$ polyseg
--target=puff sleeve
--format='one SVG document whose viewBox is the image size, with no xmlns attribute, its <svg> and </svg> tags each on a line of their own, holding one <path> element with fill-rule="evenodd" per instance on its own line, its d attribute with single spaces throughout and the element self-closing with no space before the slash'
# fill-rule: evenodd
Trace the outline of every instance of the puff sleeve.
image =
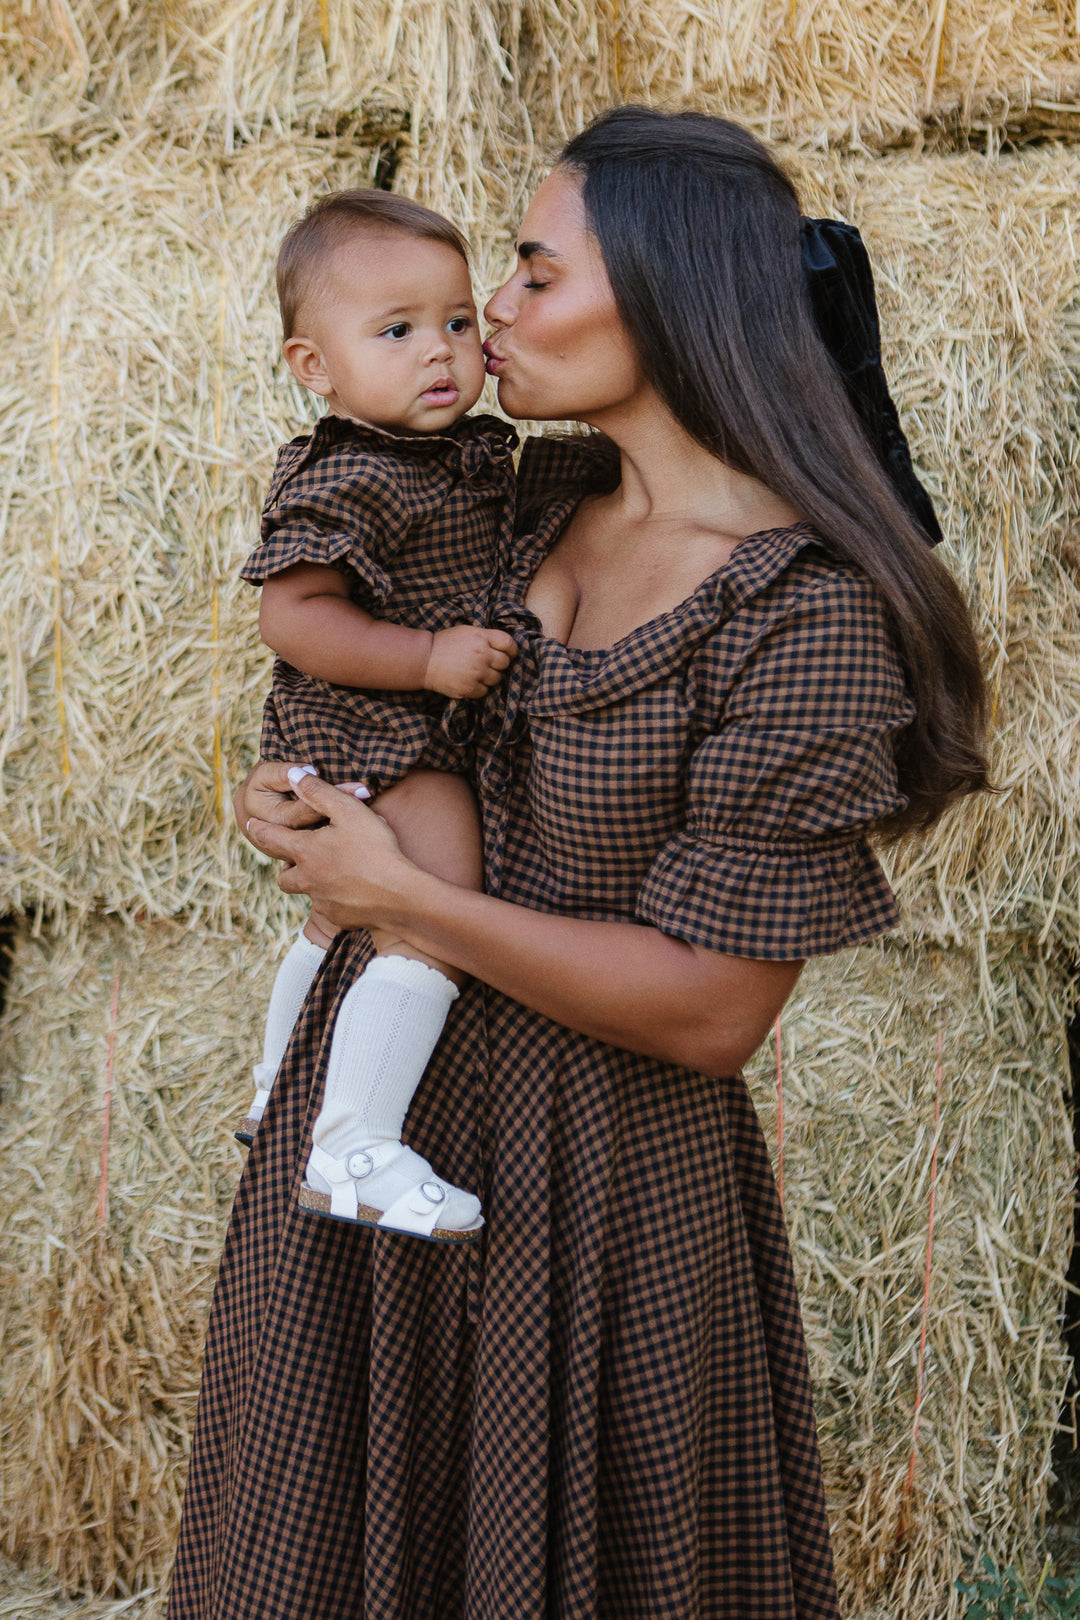
<svg viewBox="0 0 1080 1620">
<path fill-rule="evenodd" d="M 393 548 L 396 532 L 407 529 L 408 516 L 390 469 L 375 456 L 356 455 L 348 445 L 324 445 L 313 435 L 292 442 L 281 450 L 262 516 L 262 539 L 241 570 L 241 577 L 254 585 L 300 562 L 335 567 L 351 577 L 354 595 L 367 607 L 377 609 L 390 593 L 391 581 L 383 565 Z"/>
<path fill-rule="evenodd" d="M 718 634 L 737 644 L 735 677 L 728 685 L 717 724 L 689 757 L 685 827 L 661 848 L 639 891 L 637 916 L 672 935 L 731 955 L 789 961 L 857 944 L 897 925 L 897 905 L 866 834 L 874 824 L 907 805 L 897 783 L 894 746 L 915 715 L 879 600 L 871 583 L 851 569 L 832 567 L 822 571 L 773 618 L 761 613 L 752 627 L 736 619 Z"/>
</svg>

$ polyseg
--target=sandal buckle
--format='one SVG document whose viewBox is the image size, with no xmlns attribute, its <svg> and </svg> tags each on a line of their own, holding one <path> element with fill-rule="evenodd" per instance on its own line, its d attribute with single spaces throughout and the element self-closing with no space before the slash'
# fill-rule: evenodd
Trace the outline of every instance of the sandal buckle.
<svg viewBox="0 0 1080 1620">
<path fill-rule="evenodd" d="M 349 1154 L 345 1161 L 345 1167 L 350 1177 L 357 1180 L 366 1178 L 371 1175 L 375 1167 L 372 1155 L 367 1150 L 360 1150 Z"/>
<path fill-rule="evenodd" d="M 418 1190 L 431 1204 L 438 1205 L 445 1201 L 446 1195 L 444 1190 L 438 1183 L 431 1181 L 426 1181 L 420 1184 Z"/>
</svg>

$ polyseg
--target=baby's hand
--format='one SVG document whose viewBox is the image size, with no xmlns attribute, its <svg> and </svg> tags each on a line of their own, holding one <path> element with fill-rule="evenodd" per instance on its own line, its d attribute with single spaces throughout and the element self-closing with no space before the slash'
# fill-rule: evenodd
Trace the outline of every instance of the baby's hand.
<svg viewBox="0 0 1080 1620">
<path fill-rule="evenodd" d="M 451 698 L 480 698 L 497 683 L 518 650 L 511 635 L 498 630 L 462 624 L 434 632 L 423 687 Z"/>
</svg>

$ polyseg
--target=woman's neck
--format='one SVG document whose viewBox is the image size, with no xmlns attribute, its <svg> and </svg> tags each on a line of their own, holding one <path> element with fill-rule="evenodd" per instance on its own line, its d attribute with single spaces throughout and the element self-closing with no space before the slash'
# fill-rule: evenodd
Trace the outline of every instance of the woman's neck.
<svg viewBox="0 0 1080 1620">
<path fill-rule="evenodd" d="M 589 424 L 604 432 L 620 449 L 622 482 L 613 497 L 630 524 L 666 521 L 723 532 L 737 538 L 769 528 L 789 526 L 801 516 L 789 503 L 752 476 L 738 471 L 702 447 L 682 428 L 650 387 L 614 410 L 600 413 Z"/>
</svg>

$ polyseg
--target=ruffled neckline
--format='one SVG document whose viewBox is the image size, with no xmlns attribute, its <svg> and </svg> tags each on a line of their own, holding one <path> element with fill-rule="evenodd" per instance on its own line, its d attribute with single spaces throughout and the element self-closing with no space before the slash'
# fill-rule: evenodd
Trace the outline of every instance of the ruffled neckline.
<svg viewBox="0 0 1080 1620">
<path fill-rule="evenodd" d="M 509 467 L 518 442 L 518 435 L 506 422 L 486 414 L 464 416 L 444 432 L 427 434 L 401 433 L 377 426 L 361 419 L 328 413 L 317 419 L 310 431 L 293 442 L 300 446 L 306 442 L 305 462 L 323 453 L 334 445 L 350 441 L 375 453 L 389 453 L 412 459 L 437 461 L 467 479 L 479 473 Z"/>
<path fill-rule="evenodd" d="M 590 494 L 610 491 L 617 483 L 617 462 L 612 461 L 613 446 L 598 437 L 527 440 L 518 475 L 520 527 L 498 597 L 495 621 L 528 646 L 537 679 L 527 703 L 532 714 L 588 708 L 606 699 L 626 695 L 667 676 L 746 602 L 782 573 L 798 553 L 809 547 L 825 548 L 820 535 L 807 522 L 761 529 L 741 539 L 730 557 L 681 602 L 636 627 L 607 648 L 575 648 L 545 634 L 538 618 L 524 603 L 536 570 L 560 537 L 577 507 Z"/>
</svg>

